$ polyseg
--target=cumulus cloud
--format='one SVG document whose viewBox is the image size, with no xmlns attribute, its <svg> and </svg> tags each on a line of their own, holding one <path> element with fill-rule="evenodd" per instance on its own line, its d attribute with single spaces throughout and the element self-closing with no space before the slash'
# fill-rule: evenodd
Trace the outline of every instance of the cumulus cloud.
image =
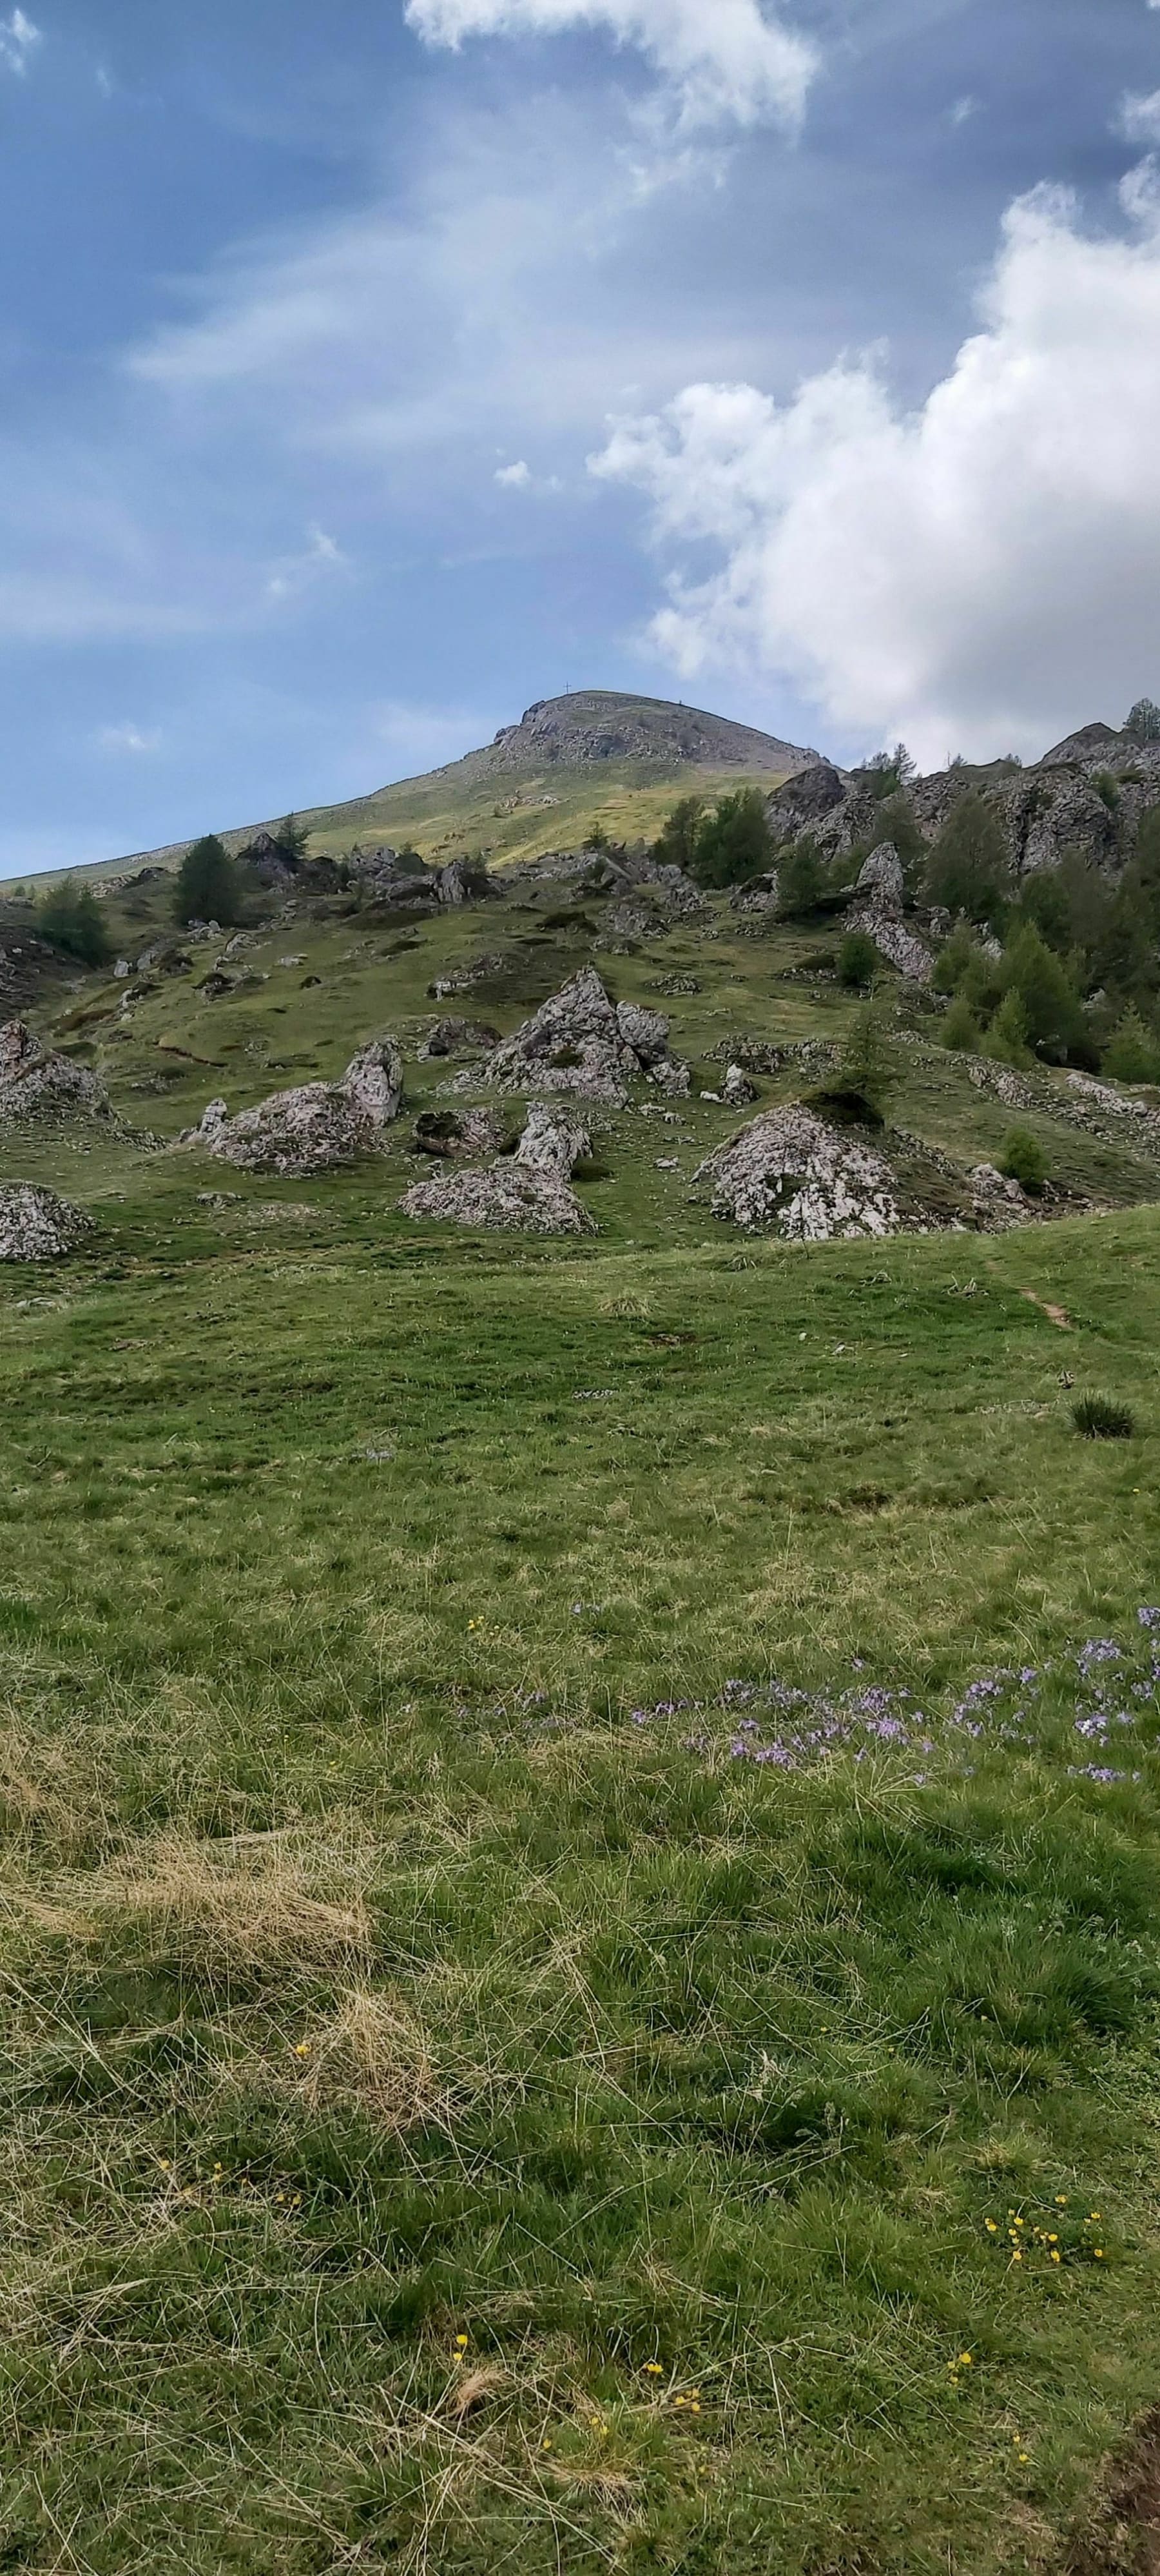
<svg viewBox="0 0 1160 2576">
<path fill-rule="evenodd" d="M 22 76 L 26 72 L 31 55 L 43 39 L 41 30 L 32 24 L 20 7 L 16 7 L 8 19 L 0 18 L 0 63 Z"/>
<path fill-rule="evenodd" d="M 893 398 L 881 356 L 843 361 L 805 382 L 784 406 L 750 384 L 692 384 L 661 415 L 621 420 L 591 470 L 648 496 L 660 547 L 719 556 L 707 579 L 675 571 L 651 637 L 682 674 L 754 666 L 789 679 L 847 739 L 865 745 L 903 735 L 929 765 L 954 748 L 983 755 L 1014 747 L 1031 752 L 1083 719 L 1119 714 L 1143 690 L 1160 695 L 1160 203 L 1154 167 L 1147 164 L 1123 185 L 1127 233 L 1091 238 L 1070 194 L 1042 188 L 1009 209 L 995 266 L 980 298 L 980 327 L 920 410 L 906 413 Z"/>
<path fill-rule="evenodd" d="M 321 576 L 349 570 L 348 560 L 334 538 L 316 524 L 307 530 L 307 544 L 301 552 L 281 559 L 266 581 L 265 590 L 268 599 L 275 602 L 294 597 L 311 585 Z"/>
<path fill-rule="evenodd" d="M 689 127 L 726 121 L 751 126 L 776 120 L 791 124 L 800 119 L 818 58 L 813 44 L 769 15 L 762 0 L 407 0 L 406 20 L 426 42 L 457 48 L 467 36 L 547 35 L 586 28 L 609 31 L 616 41 L 642 50 L 678 96 L 681 122 Z"/>
<path fill-rule="evenodd" d="M 525 489 L 531 484 L 532 478 L 531 469 L 525 460 L 520 460 L 497 470 L 494 479 L 499 486 L 514 489 Z"/>
<path fill-rule="evenodd" d="M 1150 94 L 1128 93 L 1122 101 L 1118 121 L 1120 131 L 1130 143 L 1160 144 L 1160 88 Z"/>
</svg>

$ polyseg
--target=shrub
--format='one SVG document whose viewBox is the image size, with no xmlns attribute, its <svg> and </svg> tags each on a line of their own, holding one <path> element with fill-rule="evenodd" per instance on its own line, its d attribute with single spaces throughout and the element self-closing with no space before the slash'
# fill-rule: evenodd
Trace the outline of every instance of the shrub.
<svg viewBox="0 0 1160 2576">
<path fill-rule="evenodd" d="M 988 1055 L 1019 1068 L 1029 1067 L 1032 1061 L 1027 1042 L 1027 1016 L 1018 992 L 1010 990 L 1005 996 L 991 1023 L 986 1035 L 986 1051 Z"/>
<path fill-rule="evenodd" d="M 175 893 L 175 915 L 180 923 L 215 920 L 225 927 L 241 920 L 240 889 L 236 870 L 219 837 L 207 834 L 186 851 L 179 869 Z"/>
<path fill-rule="evenodd" d="M 1029 1195 L 1041 1195 L 1050 1172 L 1046 1154 L 1037 1139 L 1028 1130 L 1012 1129 L 1007 1135 L 999 1168 L 1005 1176 L 1016 1180 Z"/>
<path fill-rule="evenodd" d="M 977 1020 L 965 995 L 961 994 L 954 999 L 942 1025 L 941 1039 L 943 1046 L 952 1051 L 978 1053 L 981 1041 L 981 1034 Z"/>
<path fill-rule="evenodd" d="M 779 866 L 779 911 L 784 918 L 806 917 L 815 910 L 825 884 L 825 871 L 815 842 L 807 835 L 794 845 Z"/>
<path fill-rule="evenodd" d="M 1094 789 L 1110 813 L 1115 814 L 1121 802 L 1121 792 L 1119 783 L 1112 773 L 1106 771 L 1094 774 L 1091 783 Z"/>
<path fill-rule="evenodd" d="M 1002 980 L 1007 992 L 1017 994 L 1025 1015 L 1026 1036 L 1034 1050 L 1053 1060 L 1065 1060 L 1071 1052 L 1084 1052 L 1087 1033 L 1083 1011 L 1076 988 L 1061 958 L 1049 947 L 1031 922 L 1019 932 L 1005 954 L 1002 967 Z"/>
<path fill-rule="evenodd" d="M 853 930 L 842 939 L 838 954 L 838 974 L 841 984 L 850 987 L 864 987 L 872 981 L 879 961 L 875 944 L 867 933 Z"/>
<path fill-rule="evenodd" d="M 1099 1395 L 1089 1395 L 1078 1399 L 1072 1409 L 1072 1418 L 1076 1429 L 1083 1437 L 1108 1440 L 1128 1439 L 1134 1437 L 1136 1426 L 1134 1416 L 1129 1408 Z"/>
<path fill-rule="evenodd" d="M 103 918 L 91 888 L 87 886 L 79 888 L 71 877 L 44 895 L 37 908 L 36 927 L 42 937 L 57 949 L 87 965 L 96 966 L 108 961 L 110 949 Z"/>
<path fill-rule="evenodd" d="M 833 1076 L 808 1096 L 807 1105 L 840 1122 L 882 1126 L 888 1101 L 897 1077 L 893 1050 L 884 1022 L 881 1005 L 872 999 L 858 1012 Z"/>
</svg>

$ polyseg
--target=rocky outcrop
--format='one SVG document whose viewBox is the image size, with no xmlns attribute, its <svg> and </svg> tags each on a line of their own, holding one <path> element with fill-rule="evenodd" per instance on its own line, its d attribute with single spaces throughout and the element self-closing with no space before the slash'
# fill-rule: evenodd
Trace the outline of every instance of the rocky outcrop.
<svg viewBox="0 0 1160 2576">
<path fill-rule="evenodd" d="M 459 1171 L 414 1185 L 400 1201 L 401 1212 L 414 1219 L 452 1223 L 465 1228 L 543 1234 L 591 1234 L 597 1231 L 594 1219 L 567 1184 L 576 1164 L 591 1153 L 590 1130 L 557 1110 L 538 1105 L 532 1109 L 514 1156 L 497 1159 L 485 1169 Z"/>
<path fill-rule="evenodd" d="M 364 1046 L 337 1084 L 313 1083 L 273 1095 L 262 1103 L 231 1118 L 223 1099 L 209 1103 L 198 1128 L 181 1139 L 241 1168 L 297 1177 L 351 1163 L 383 1148 L 385 1130 L 399 1115 L 403 1093 L 403 1066 L 399 1050 L 389 1038 Z"/>
<path fill-rule="evenodd" d="M 85 1211 L 46 1188 L 23 1183 L 0 1185 L 0 1262 L 33 1263 L 60 1258 L 72 1251 L 93 1231 L 93 1220 Z"/>
<path fill-rule="evenodd" d="M 848 781 L 830 762 L 819 760 L 800 771 L 770 798 L 767 809 L 770 826 L 779 845 L 789 843 L 805 833 L 815 831 L 819 823 L 841 806 L 847 795 Z"/>
<path fill-rule="evenodd" d="M 903 1226 L 893 1171 L 884 1158 L 856 1131 L 832 1126 L 800 1103 L 765 1112 L 699 1166 L 694 1185 L 708 1188 L 713 1214 L 752 1232 L 772 1227 L 787 1239 L 803 1243 L 893 1234 Z"/>
<path fill-rule="evenodd" d="M 722 1088 L 722 1100 L 730 1108 L 740 1108 L 752 1105 L 757 1098 L 756 1088 L 743 1068 L 736 1063 L 730 1063 L 727 1068 Z"/>
<path fill-rule="evenodd" d="M 496 1110 L 477 1106 L 458 1113 L 448 1110 L 423 1112 L 417 1120 L 412 1134 L 415 1150 L 438 1160 L 470 1159 L 499 1151 L 504 1139 L 504 1122 Z"/>
<path fill-rule="evenodd" d="M 845 916 L 846 929 L 865 932 L 881 954 L 908 979 L 918 983 L 930 982 L 935 962 L 932 952 L 904 923 L 904 878 L 901 860 L 893 844 L 885 843 L 876 848 L 864 862 L 856 884 L 854 903 Z"/>
<path fill-rule="evenodd" d="M 498 1047 L 479 1071 L 456 1077 L 455 1089 L 471 1088 L 481 1079 L 521 1093 L 566 1093 L 620 1107 L 627 1105 L 629 1082 L 645 1074 L 654 1075 L 667 1058 L 668 1024 L 661 1015 L 630 1004 L 616 1007 L 595 968 L 585 968 L 539 1009 L 514 1036 Z"/>
<path fill-rule="evenodd" d="M 104 1086 L 92 1072 L 53 1050 L 44 1048 L 24 1022 L 15 1019 L 0 1027 L 0 1124 L 61 1122 L 81 1117 L 111 1121 L 114 1115 Z"/>
<path fill-rule="evenodd" d="M 495 897 L 500 892 L 481 860 L 460 857 L 450 862 L 438 871 L 435 882 L 436 897 L 441 905 L 454 908 Z"/>
</svg>

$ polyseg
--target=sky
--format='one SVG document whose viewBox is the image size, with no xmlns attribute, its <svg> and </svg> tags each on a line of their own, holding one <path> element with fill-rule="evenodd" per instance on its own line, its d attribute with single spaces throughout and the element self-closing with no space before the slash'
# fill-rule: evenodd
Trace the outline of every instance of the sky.
<svg viewBox="0 0 1160 2576">
<path fill-rule="evenodd" d="M 1041 751 L 1073 727 L 1160 693 L 1160 0 L 325 0 L 0 0 L 0 867 L 0 876 L 77 864 L 361 793 L 460 755 L 541 698 L 584 686 L 680 697 L 850 760 L 904 738 L 921 762 Z"/>
</svg>

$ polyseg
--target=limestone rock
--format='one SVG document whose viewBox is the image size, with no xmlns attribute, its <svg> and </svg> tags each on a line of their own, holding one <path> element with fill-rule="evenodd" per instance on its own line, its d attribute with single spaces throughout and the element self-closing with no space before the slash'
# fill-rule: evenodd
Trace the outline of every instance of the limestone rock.
<svg viewBox="0 0 1160 2576">
<path fill-rule="evenodd" d="M 411 1187 L 399 1202 L 402 1213 L 412 1218 L 448 1222 L 466 1228 L 542 1234 L 595 1234 L 595 1221 L 563 1180 L 546 1170 L 524 1164 L 513 1158 L 482 1169 L 454 1172 Z"/>
<path fill-rule="evenodd" d="M 113 1113 L 105 1088 L 92 1072 L 53 1050 L 44 1048 L 26 1024 L 15 1019 L 0 1027 L 0 1123 L 59 1122 L 82 1115 L 111 1121 Z"/>
<path fill-rule="evenodd" d="M 757 1098 L 757 1091 L 744 1069 L 736 1063 L 732 1063 L 727 1067 L 722 1090 L 722 1098 L 729 1107 L 738 1108 L 751 1105 Z"/>
<path fill-rule="evenodd" d="M 413 1136 L 414 1145 L 417 1150 L 439 1160 L 451 1160 L 498 1152 L 503 1142 L 503 1121 L 497 1111 L 484 1107 L 465 1108 L 459 1113 L 449 1110 L 424 1112 L 417 1118 Z"/>
<path fill-rule="evenodd" d="M 499 892 L 481 861 L 461 857 L 450 862 L 438 872 L 435 883 L 436 899 L 443 905 L 456 908 L 472 902 L 489 899 Z"/>
<path fill-rule="evenodd" d="M 894 1234 L 903 1225 L 893 1174 L 886 1160 L 854 1131 L 832 1127 L 804 1106 L 797 1104 L 765 1112 L 701 1165 L 694 1182 L 709 1186 L 713 1213 L 751 1231 L 773 1226 L 788 1240 L 804 1242 Z"/>
<path fill-rule="evenodd" d="M 886 842 L 870 854 L 862 868 L 855 891 L 855 901 L 845 917 L 846 928 L 868 934 L 881 954 L 909 980 L 926 984 L 933 974 L 934 957 L 925 944 L 906 928 L 903 921 L 904 885 L 902 865 L 894 845 Z"/>
<path fill-rule="evenodd" d="M 904 907 L 904 873 L 899 855 L 893 843 L 883 843 L 868 855 L 860 871 L 855 888 L 856 895 L 874 903 L 881 914 L 886 917 L 901 919 Z"/>
<path fill-rule="evenodd" d="M 0 1185 L 0 1262 L 38 1262 L 62 1257 L 75 1248 L 93 1229 L 93 1220 L 85 1211 L 46 1188 L 24 1183 Z"/>
<path fill-rule="evenodd" d="M 257 1106 L 230 1119 L 224 1100 L 209 1103 L 199 1127 L 183 1140 L 245 1169 L 299 1176 L 353 1162 L 382 1148 L 384 1130 L 397 1118 L 402 1103 L 403 1071 L 399 1050 L 389 1038 L 364 1046 L 335 1085 L 316 1082 L 276 1094 Z"/>
<path fill-rule="evenodd" d="M 616 1017 L 620 1037 L 645 1067 L 652 1067 L 667 1054 L 671 1024 L 663 1014 L 630 1002 L 624 1002 L 617 1006 Z"/>
<path fill-rule="evenodd" d="M 651 1084 L 667 1097 L 679 1099 L 688 1099 L 691 1089 L 691 1068 L 687 1062 L 667 1056 L 651 1067 L 648 1078 Z"/>
<path fill-rule="evenodd" d="M 499 1044 L 499 1032 L 486 1024 L 448 1015 L 435 1023 L 418 1051 L 421 1059 L 447 1059 L 469 1051 L 490 1050 Z"/>
<path fill-rule="evenodd" d="M 627 1083 L 646 1070 L 645 1061 L 625 1039 L 616 1008 L 595 968 L 585 968 L 537 1011 L 514 1036 L 496 1049 L 484 1070 L 486 1080 L 518 1092 L 561 1092 L 622 1107 L 628 1104 Z M 650 1062 L 662 1060 L 664 1044 L 658 1033 L 659 1014 L 639 1013 L 640 1033 L 650 1049 Z M 458 1077 L 455 1088 L 470 1087 L 478 1077 L 468 1074 Z"/>
<path fill-rule="evenodd" d="M 514 1158 L 519 1167 L 568 1179 L 579 1162 L 591 1156 L 592 1142 L 589 1129 L 566 1115 L 542 1105 L 534 1105 L 529 1111 L 527 1121 Z"/>
</svg>

